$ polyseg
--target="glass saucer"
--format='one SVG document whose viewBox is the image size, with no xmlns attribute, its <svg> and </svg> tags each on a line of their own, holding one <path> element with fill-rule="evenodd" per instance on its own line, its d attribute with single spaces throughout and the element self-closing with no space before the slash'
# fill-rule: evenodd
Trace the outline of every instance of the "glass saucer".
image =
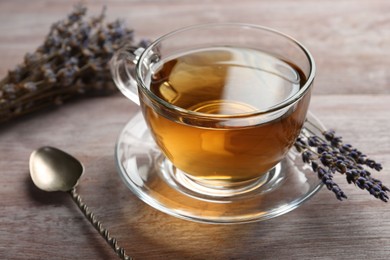
<svg viewBox="0 0 390 260">
<path fill-rule="evenodd" d="M 244 223 L 269 219 L 286 213 L 296 208 L 316 193 L 323 185 L 314 172 L 302 162 L 300 154 L 296 152 L 295 148 L 291 149 L 286 158 L 261 179 L 250 190 L 236 196 L 219 196 L 207 195 L 208 190 L 202 191 L 202 197 L 189 186 L 181 173 L 161 153 L 150 134 L 141 112 L 139 112 L 126 124 L 117 141 L 115 154 L 118 171 L 120 176 L 131 191 L 142 200 L 151 206 L 170 215 L 189 220 L 206 223 L 225 224 Z M 320 121 L 309 113 L 308 117 L 311 123 L 304 126 L 317 134 L 319 130 L 311 124 L 316 125 L 319 129 L 324 129 Z"/>
</svg>

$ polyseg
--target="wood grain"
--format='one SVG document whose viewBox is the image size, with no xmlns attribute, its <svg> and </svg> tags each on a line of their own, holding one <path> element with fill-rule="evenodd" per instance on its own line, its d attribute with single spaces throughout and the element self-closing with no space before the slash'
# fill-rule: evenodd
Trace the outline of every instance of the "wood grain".
<svg viewBox="0 0 390 260">
<path fill-rule="evenodd" d="M 190 222 L 168 216 L 146 205 L 134 196 L 121 181 L 116 172 L 114 156 L 115 141 L 123 126 L 139 109 L 118 93 L 109 97 L 72 101 L 61 107 L 41 112 L 0 125 L 0 259 L 116 259 L 115 255 L 82 215 L 67 193 L 43 193 L 33 186 L 28 173 L 28 161 L 31 151 L 43 145 L 52 145 L 67 151 L 83 161 L 86 171 L 80 182 L 78 190 L 83 199 L 128 252 L 137 259 L 390 259 L 390 209 L 388 205 L 377 200 L 351 185 L 342 185 L 350 199 L 343 202 L 336 201 L 333 194 L 324 189 L 302 206 L 286 215 L 264 222 L 239 225 L 209 225 Z M 326 126 L 336 129 L 344 138 L 383 163 L 385 170 L 377 176 L 390 186 L 390 88 L 389 84 L 390 40 L 390 3 L 386 0 L 362 1 L 341 0 L 336 2 L 300 0 L 294 1 L 285 0 L 265 1 L 248 0 L 236 1 L 213 1 L 209 0 L 187 1 L 127 1 L 84 1 L 92 14 L 97 14 L 105 2 L 108 7 L 108 19 L 124 17 L 140 38 L 155 38 L 178 27 L 202 22 L 231 21 L 249 22 L 269 26 L 283 31 L 302 41 L 312 52 L 317 62 L 318 69 L 311 109 Z M 76 1 L 21 0 L 9 1 L 0 1 L 0 76 L 22 60 L 24 53 L 33 50 L 39 45 L 51 24 L 69 12 Z M 336 181 L 345 182 L 341 175 Z"/>
</svg>

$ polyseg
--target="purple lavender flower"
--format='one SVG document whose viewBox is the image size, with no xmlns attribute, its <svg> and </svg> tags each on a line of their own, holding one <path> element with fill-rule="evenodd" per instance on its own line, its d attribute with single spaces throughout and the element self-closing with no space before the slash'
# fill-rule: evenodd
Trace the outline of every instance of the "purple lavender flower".
<svg viewBox="0 0 390 260">
<path fill-rule="evenodd" d="M 366 190 L 373 196 L 385 202 L 389 200 L 388 192 L 390 189 L 383 185 L 381 181 L 372 177 L 371 172 L 363 167 L 366 166 L 377 171 L 382 170 L 382 165 L 371 159 L 361 152 L 349 144 L 343 144 L 341 136 L 336 136 L 334 129 L 322 132 L 324 139 L 314 134 L 310 135 L 303 131 L 295 143 L 296 149 L 301 153 L 302 161 L 311 165 L 313 172 L 317 173 L 318 177 L 330 191 L 334 193 L 337 199 L 342 200 L 347 198 L 346 194 L 342 191 L 338 184 L 334 183 L 333 176 L 337 172 L 345 175 L 347 183 L 354 184 L 361 189 Z"/>
</svg>

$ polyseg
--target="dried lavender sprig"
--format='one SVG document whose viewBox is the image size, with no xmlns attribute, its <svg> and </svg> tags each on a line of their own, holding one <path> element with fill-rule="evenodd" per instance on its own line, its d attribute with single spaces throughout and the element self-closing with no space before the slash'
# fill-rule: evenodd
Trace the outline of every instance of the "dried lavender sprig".
<svg viewBox="0 0 390 260">
<path fill-rule="evenodd" d="M 382 170 L 382 165 L 369 158 L 364 154 L 360 151 L 349 144 L 343 144 L 342 139 L 342 137 L 338 136 L 335 135 L 335 131 L 333 130 L 327 130 L 329 131 L 324 131 L 323 134 L 327 141 L 331 143 L 334 146 L 338 148 L 340 152 L 351 158 L 360 164 L 364 164 L 371 168 L 376 170 L 378 171 Z"/>
<path fill-rule="evenodd" d="M 310 164 L 313 170 L 327 187 L 327 188 L 335 193 L 336 197 L 340 200 L 347 197 L 337 184 L 332 179 L 334 173 L 338 172 L 346 175 L 346 179 L 349 184 L 353 183 L 358 187 L 366 190 L 375 197 L 385 202 L 389 200 L 388 194 L 389 188 L 383 185 L 381 181 L 372 177 L 370 172 L 363 167 L 367 166 L 378 171 L 382 169 L 382 165 L 368 158 L 362 153 L 350 145 L 345 145 L 341 141 L 341 137 L 336 137 L 334 130 L 321 132 L 325 136 L 325 140 L 306 128 L 305 128 L 295 143 L 295 146 L 301 154 L 303 162 Z M 351 155 L 351 151 L 357 153 Z M 344 147 L 347 146 L 349 150 Z"/>
<path fill-rule="evenodd" d="M 15 117 L 29 113 L 47 106 L 61 104 L 66 100 L 80 95 L 109 94 L 115 92 L 116 88 L 112 82 L 108 64 L 113 53 L 125 44 L 132 44 L 136 47 L 144 47 L 147 42 L 143 41 L 135 45 L 133 39 L 134 34 L 132 30 L 126 27 L 124 22 L 120 20 L 109 23 L 104 23 L 105 15 L 105 9 L 96 17 L 86 19 L 87 8 L 79 4 L 66 18 L 53 24 L 42 45 L 33 53 L 27 53 L 24 58 L 23 64 L 18 65 L 5 76 L 0 82 L 0 122 L 6 121 Z"/>
<path fill-rule="evenodd" d="M 357 163 L 360 164 L 364 164 L 371 168 L 376 170 L 379 171 L 383 169 L 382 165 L 373 160 L 369 158 L 363 153 L 357 149 L 355 148 L 350 144 L 345 144 L 342 142 L 342 138 L 341 136 L 337 136 L 334 130 L 332 129 L 324 131 L 323 131 L 309 121 L 307 122 L 319 130 L 325 138 L 325 140 L 333 146 L 338 148 L 339 151 L 343 154 L 347 156 Z M 319 141 L 323 141 L 322 143 L 326 142 L 322 139 L 316 136 L 313 141 L 320 143 Z"/>
<path fill-rule="evenodd" d="M 317 161 L 319 156 L 313 152 L 310 147 L 307 143 L 303 138 L 304 137 L 299 137 L 295 143 L 295 147 L 301 154 L 303 162 L 311 165 L 313 172 L 317 173 L 318 177 L 327 188 L 334 193 L 337 199 L 341 201 L 347 198 L 346 194 L 342 191 L 338 184 L 333 181 L 333 174 L 332 170 L 328 167 L 323 167 L 319 165 Z"/>
</svg>

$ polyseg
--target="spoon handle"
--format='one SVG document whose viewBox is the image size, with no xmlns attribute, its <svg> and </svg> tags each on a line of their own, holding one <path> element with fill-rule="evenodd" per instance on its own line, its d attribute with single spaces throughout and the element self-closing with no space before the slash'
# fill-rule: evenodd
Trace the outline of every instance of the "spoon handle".
<svg viewBox="0 0 390 260">
<path fill-rule="evenodd" d="M 112 248 L 119 257 L 124 260 L 132 260 L 133 258 L 129 256 L 126 255 L 125 250 L 125 249 L 119 246 L 116 239 L 110 235 L 110 234 L 107 229 L 105 229 L 102 225 L 100 221 L 98 221 L 94 213 L 91 212 L 87 206 L 83 203 L 81 198 L 77 193 L 75 188 L 72 188 L 69 192 L 71 196 L 79 208 L 83 213 L 85 216 L 100 234 Z"/>
</svg>

